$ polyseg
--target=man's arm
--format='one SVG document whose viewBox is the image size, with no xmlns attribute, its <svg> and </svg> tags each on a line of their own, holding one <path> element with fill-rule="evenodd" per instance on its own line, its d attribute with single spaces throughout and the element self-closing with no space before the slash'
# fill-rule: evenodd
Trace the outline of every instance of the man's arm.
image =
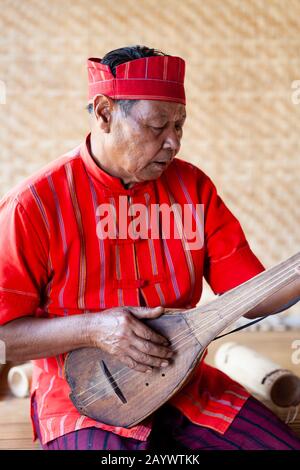
<svg viewBox="0 0 300 470">
<path fill-rule="evenodd" d="M 156 318 L 163 313 L 163 308 L 122 307 L 105 310 L 99 313 L 75 315 L 67 317 L 48 319 L 25 317 L 10 322 L 0 327 L 0 339 L 5 342 L 7 356 L 7 360 L 16 361 L 25 361 L 38 358 L 49 357 L 64 353 L 83 347 L 97 347 L 111 354 L 129 367 L 142 372 L 150 371 L 154 367 L 164 367 L 163 363 L 168 364 L 168 360 L 173 354 L 168 345 L 168 341 L 162 336 L 155 332 L 138 319 L 145 318 Z"/>
<path fill-rule="evenodd" d="M 275 314 L 280 311 L 284 310 L 300 300 L 300 275 L 299 278 L 290 283 L 284 287 L 243 316 L 250 319 L 256 319 L 254 318 Z"/>
<path fill-rule="evenodd" d="M 88 322 L 84 315 L 74 315 L 74 316 L 50 319 L 28 317 L 28 316 L 14 320 L 0 327 L 0 339 L 5 342 L 6 350 L 6 359 L 9 361 L 26 361 L 45 357 L 49 357 L 64 353 L 81 347 L 88 346 Z"/>
</svg>

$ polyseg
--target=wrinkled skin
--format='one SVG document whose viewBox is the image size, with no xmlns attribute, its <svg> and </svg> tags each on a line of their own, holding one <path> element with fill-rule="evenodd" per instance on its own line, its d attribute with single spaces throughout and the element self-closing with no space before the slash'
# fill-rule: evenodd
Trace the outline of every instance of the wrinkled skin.
<svg viewBox="0 0 300 470">
<path fill-rule="evenodd" d="M 156 309 L 141 307 L 116 307 L 104 311 L 99 314 L 91 316 L 91 341 L 94 347 L 98 347 L 106 352 L 110 353 L 127 366 L 135 370 L 143 372 L 151 371 L 153 367 L 166 367 L 168 364 L 168 359 L 174 355 L 168 345 L 168 341 L 162 336 L 151 329 L 140 321 L 141 318 L 157 318 L 163 313 L 163 307 L 157 307 Z"/>
<path fill-rule="evenodd" d="M 168 166 L 172 160 L 179 151 L 186 114 L 184 105 L 178 103 L 149 100 L 141 100 L 135 103 L 130 110 L 129 115 L 125 117 L 119 105 L 109 98 L 98 94 L 94 99 L 94 112 L 92 116 L 91 148 L 93 156 L 98 165 L 112 176 L 119 177 L 125 185 L 133 185 L 134 183 L 158 178 Z"/>
</svg>

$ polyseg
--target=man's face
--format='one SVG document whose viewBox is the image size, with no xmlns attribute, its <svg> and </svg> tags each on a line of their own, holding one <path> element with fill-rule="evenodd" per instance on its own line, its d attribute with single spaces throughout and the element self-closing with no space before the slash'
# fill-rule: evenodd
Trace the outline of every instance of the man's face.
<svg viewBox="0 0 300 470">
<path fill-rule="evenodd" d="M 140 100 L 132 106 L 126 117 L 118 105 L 114 109 L 112 116 L 113 117 L 110 132 L 109 146 L 113 161 L 113 173 L 118 175 L 122 179 L 124 183 L 132 183 L 155 179 L 159 177 L 168 166 L 172 160 L 179 151 L 186 114 L 184 105 L 179 103 L 149 100 Z"/>
</svg>

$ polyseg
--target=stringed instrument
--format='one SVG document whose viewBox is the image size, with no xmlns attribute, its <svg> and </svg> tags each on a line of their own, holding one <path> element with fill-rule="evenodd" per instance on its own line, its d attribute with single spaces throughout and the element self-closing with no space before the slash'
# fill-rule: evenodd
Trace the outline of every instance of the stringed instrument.
<svg viewBox="0 0 300 470">
<path fill-rule="evenodd" d="M 143 320 L 147 325 L 167 338 L 170 342 L 175 354 L 168 367 L 162 369 L 156 368 L 149 374 L 135 371 L 127 367 L 112 356 L 97 348 L 83 348 L 72 351 L 67 355 L 65 363 L 65 376 L 71 389 L 70 399 L 80 413 L 100 422 L 116 426 L 131 427 L 139 423 L 170 399 L 190 378 L 201 359 L 209 343 L 223 330 L 242 316 L 268 298 L 283 287 L 295 281 L 300 274 L 300 252 L 280 264 L 263 272 L 205 305 L 188 310 L 167 312 L 157 319 Z"/>
</svg>

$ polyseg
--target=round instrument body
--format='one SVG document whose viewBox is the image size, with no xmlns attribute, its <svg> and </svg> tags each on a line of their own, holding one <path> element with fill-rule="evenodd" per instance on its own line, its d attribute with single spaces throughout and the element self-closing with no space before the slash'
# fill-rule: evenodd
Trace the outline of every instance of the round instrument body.
<svg viewBox="0 0 300 470">
<path fill-rule="evenodd" d="M 114 426 L 131 427 L 143 420 L 157 409 L 179 390 L 189 377 L 200 360 L 204 350 L 190 330 L 183 314 L 166 314 L 157 319 L 144 321 L 147 325 L 167 338 L 175 338 L 174 347 L 175 354 L 169 366 L 165 368 L 155 369 L 150 373 L 137 372 L 127 367 L 110 355 L 97 348 L 84 348 L 75 350 L 68 354 L 65 363 L 65 375 L 71 389 L 70 398 L 80 413 L 92 418 L 97 421 Z"/>
</svg>

